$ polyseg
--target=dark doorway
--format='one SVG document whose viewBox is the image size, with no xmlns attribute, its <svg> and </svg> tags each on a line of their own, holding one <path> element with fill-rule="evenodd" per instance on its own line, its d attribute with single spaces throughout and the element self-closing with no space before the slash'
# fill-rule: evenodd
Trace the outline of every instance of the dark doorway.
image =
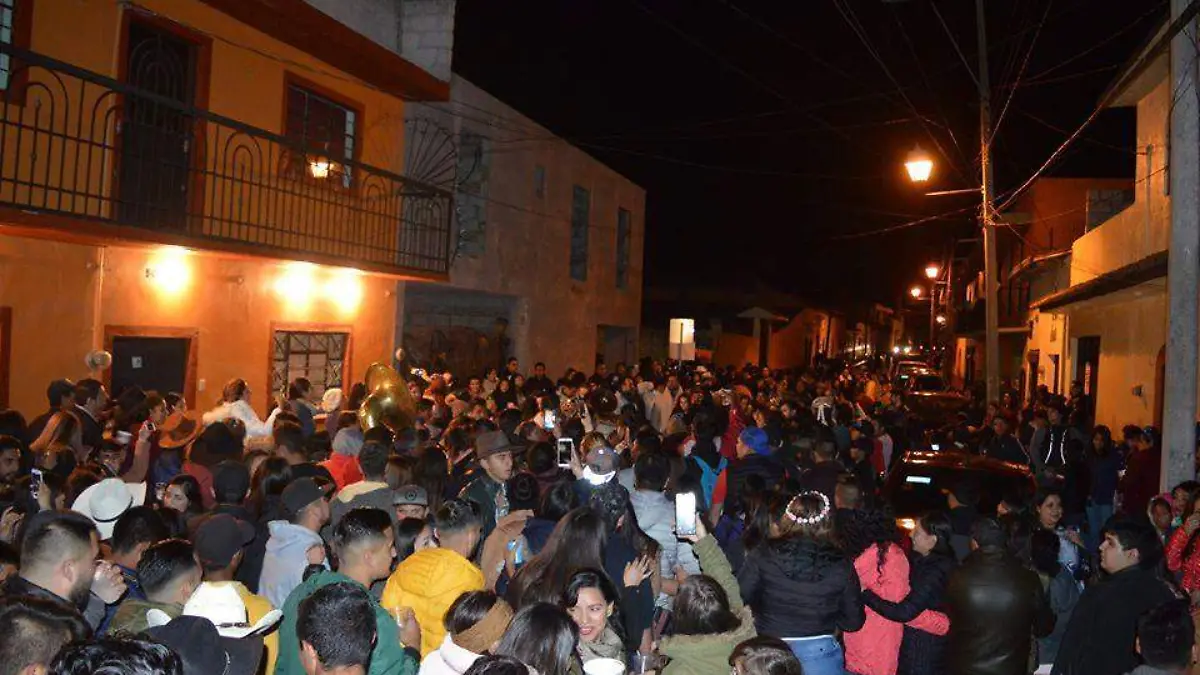
<svg viewBox="0 0 1200 675">
<path fill-rule="evenodd" d="M 189 177 L 194 136 L 194 117 L 175 107 L 134 96 L 126 96 L 123 102 L 119 172 L 119 202 L 117 211 L 121 222 L 156 229 L 185 227 L 189 200 Z M 134 19 L 129 25 L 125 51 L 125 81 L 132 86 L 190 107 L 195 103 L 198 46 L 175 35 Z"/>
<path fill-rule="evenodd" d="M 137 386 L 147 391 L 154 390 L 162 394 L 169 392 L 185 392 L 186 388 L 191 340 L 187 338 L 124 336 L 114 336 L 112 342 L 113 363 L 110 375 L 111 379 L 110 390 L 115 398 L 129 386 Z"/>
<path fill-rule="evenodd" d="M 1100 336 L 1088 336 L 1078 338 L 1075 366 L 1074 380 L 1082 384 L 1083 388 L 1083 393 L 1091 398 L 1094 406 L 1096 401 L 1098 378 L 1098 370 L 1100 355 Z"/>
</svg>

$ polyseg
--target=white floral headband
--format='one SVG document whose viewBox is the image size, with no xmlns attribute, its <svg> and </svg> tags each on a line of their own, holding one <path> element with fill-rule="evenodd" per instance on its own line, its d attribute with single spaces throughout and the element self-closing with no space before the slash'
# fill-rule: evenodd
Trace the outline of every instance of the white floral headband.
<svg viewBox="0 0 1200 675">
<path fill-rule="evenodd" d="M 816 491 L 804 491 L 797 495 L 789 502 L 785 512 L 786 516 L 797 524 L 804 525 L 812 525 L 818 523 L 827 518 L 830 512 L 831 508 L 830 500 L 824 493 Z M 813 515 L 805 516 L 798 516 L 793 512 L 792 507 L 798 500 L 806 496 L 812 496 L 818 499 L 821 503 L 821 508 L 819 512 Z"/>
</svg>

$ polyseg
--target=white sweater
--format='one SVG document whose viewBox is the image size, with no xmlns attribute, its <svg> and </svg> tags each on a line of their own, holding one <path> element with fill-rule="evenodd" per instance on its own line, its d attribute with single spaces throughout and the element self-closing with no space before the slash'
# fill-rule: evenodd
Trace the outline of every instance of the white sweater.
<svg viewBox="0 0 1200 675">
<path fill-rule="evenodd" d="M 453 642 L 451 636 L 447 633 L 440 647 L 427 655 L 421 662 L 418 675 L 463 675 L 481 655 L 469 651 Z"/>
<path fill-rule="evenodd" d="M 229 418 L 236 418 L 245 424 L 247 438 L 258 437 L 271 437 L 275 418 L 278 413 L 278 408 L 272 412 L 265 422 L 260 419 L 249 403 L 244 400 L 239 400 L 232 403 L 226 402 L 222 403 L 212 410 L 204 414 L 202 420 L 206 426 Z"/>
</svg>

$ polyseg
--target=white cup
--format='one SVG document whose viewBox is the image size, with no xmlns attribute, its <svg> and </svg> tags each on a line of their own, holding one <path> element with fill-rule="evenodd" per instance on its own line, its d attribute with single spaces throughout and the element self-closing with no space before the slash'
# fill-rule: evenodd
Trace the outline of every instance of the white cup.
<svg viewBox="0 0 1200 675">
<path fill-rule="evenodd" d="M 620 660 L 609 658 L 599 658 L 588 661 L 583 664 L 583 670 L 586 675 L 624 675 L 625 671 L 625 666 Z"/>
</svg>

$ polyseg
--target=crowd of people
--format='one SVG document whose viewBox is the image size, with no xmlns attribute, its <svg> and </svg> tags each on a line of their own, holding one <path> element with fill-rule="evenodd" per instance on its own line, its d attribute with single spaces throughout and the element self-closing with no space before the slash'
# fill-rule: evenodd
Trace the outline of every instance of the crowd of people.
<svg viewBox="0 0 1200 675">
<path fill-rule="evenodd" d="M 550 378 L 539 362 L 527 378 L 514 358 L 478 377 L 403 367 L 413 404 L 391 412 L 404 422 L 361 428 L 359 410 L 371 393 L 363 382 L 317 392 L 303 377 L 259 408 L 245 380 L 229 381 L 218 406 L 200 415 L 181 395 L 128 388 L 112 398 L 97 379 L 51 382 L 46 411 L 31 419 L 12 409 L 0 413 L 0 675 L 58 673 L 346 675 L 618 675 L 625 672 L 710 675 L 1104 675 L 1189 674 L 1195 660 L 1196 630 L 1189 600 L 1200 591 L 1200 483 L 1190 481 L 1157 495 L 1160 450 L 1155 430 L 1127 426 L 1119 439 L 1091 420 L 1091 400 L 1076 387 L 1066 399 L 1042 390 L 1025 402 L 1012 392 L 986 405 L 972 397 L 951 420 L 932 420 L 913 413 L 882 361 L 853 366 L 826 360 L 804 369 L 718 368 L 650 360 Z M 908 451 L 934 447 L 1029 467 L 1029 486 L 985 506 L 973 478 L 944 486 L 946 504 L 914 519 L 898 519 L 881 485 Z"/>
</svg>

